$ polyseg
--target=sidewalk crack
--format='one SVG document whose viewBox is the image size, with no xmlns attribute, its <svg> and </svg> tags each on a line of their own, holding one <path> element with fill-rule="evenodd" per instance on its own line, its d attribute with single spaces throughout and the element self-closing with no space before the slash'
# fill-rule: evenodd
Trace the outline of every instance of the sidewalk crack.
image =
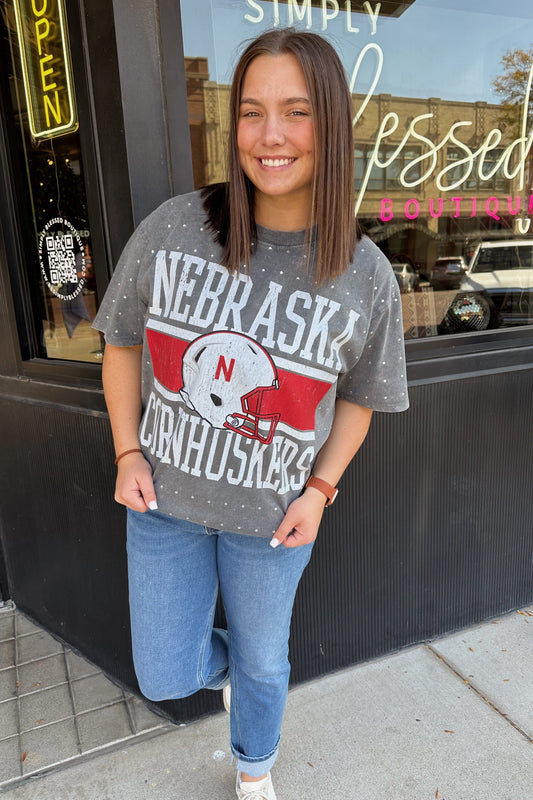
<svg viewBox="0 0 533 800">
<path fill-rule="evenodd" d="M 468 687 L 471 690 L 493 710 L 507 722 L 512 727 L 519 733 L 531 744 L 533 744 L 533 739 L 517 724 L 494 703 L 488 698 L 472 683 L 468 680 L 444 657 L 429 644 L 427 642 L 425 646 L 432 654 L 445 664 L 445 666 L 465 683 Z"/>
</svg>

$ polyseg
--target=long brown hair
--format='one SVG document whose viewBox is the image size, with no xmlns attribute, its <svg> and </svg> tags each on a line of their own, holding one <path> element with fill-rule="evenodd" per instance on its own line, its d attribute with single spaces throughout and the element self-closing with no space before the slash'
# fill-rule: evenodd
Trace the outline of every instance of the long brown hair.
<svg viewBox="0 0 533 800">
<path fill-rule="evenodd" d="M 210 226 L 223 249 L 222 263 L 234 273 L 242 262 L 248 265 L 256 233 L 253 210 L 254 187 L 241 168 L 237 143 L 237 128 L 242 87 L 246 71 L 252 60 L 261 55 L 295 55 L 302 69 L 310 99 L 315 136 L 315 161 L 309 229 L 316 227 L 314 280 L 316 285 L 343 273 L 352 259 L 359 233 L 354 214 L 355 199 L 354 186 L 354 153 L 351 97 L 342 65 L 333 47 L 322 37 L 314 33 L 286 28 L 267 31 L 251 42 L 241 56 L 235 70 L 230 94 L 230 128 L 228 146 L 228 185 L 204 188 L 203 196 Z M 310 236 L 308 231 L 306 242 L 310 248 Z"/>
</svg>

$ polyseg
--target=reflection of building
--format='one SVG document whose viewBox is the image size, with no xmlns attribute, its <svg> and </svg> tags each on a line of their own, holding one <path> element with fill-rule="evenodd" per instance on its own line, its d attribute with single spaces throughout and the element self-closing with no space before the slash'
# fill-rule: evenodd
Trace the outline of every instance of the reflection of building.
<svg viewBox="0 0 533 800">
<path fill-rule="evenodd" d="M 204 185 L 210 182 L 208 175 L 209 170 L 208 166 L 209 160 L 206 150 L 206 95 L 205 86 L 209 79 L 207 57 L 185 58 L 185 67 L 187 79 L 187 97 L 194 180 L 196 186 Z"/>
<path fill-rule="evenodd" d="M 228 130 L 229 86 L 209 81 L 207 57 L 193 58 L 185 57 L 185 66 L 187 81 L 187 99 L 189 112 L 191 143 L 194 177 L 196 187 L 225 180 L 225 148 L 224 144 L 227 139 Z"/>
<path fill-rule="evenodd" d="M 508 142 L 502 141 L 500 145 L 484 154 L 482 163 L 475 153 L 492 129 L 497 128 L 501 107 L 483 102 L 473 104 L 430 98 L 426 100 L 379 95 L 369 103 L 355 129 L 356 145 L 356 186 L 365 188 L 358 213 L 374 237 L 389 254 L 405 251 L 424 272 L 429 269 L 437 256 L 458 253 L 469 255 L 478 239 L 490 236 L 492 231 L 513 226 L 507 209 L 507 196 L 511 191 L 511 183 L 497 166 Z M 393 132 L 376 144 L 382 125 Z M 365 98 L 359 95 L 354 98 L 356 110 Z M 404 140 L 411 126 L 411 134 Z"/>
</svg>

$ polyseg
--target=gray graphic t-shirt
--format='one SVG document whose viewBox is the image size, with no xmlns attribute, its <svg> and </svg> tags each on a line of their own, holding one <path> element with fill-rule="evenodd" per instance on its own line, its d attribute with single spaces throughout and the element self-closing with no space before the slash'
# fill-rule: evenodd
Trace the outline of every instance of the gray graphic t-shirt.
<svg viewBox="0 0 533 800">
<path fill-rule="evenodd" d="M 210 235 L 198 192 L 169 200 L 150 215 L 133 234 L 120 259 L 94 323 L 111 346 L 143 345 L 141 447 L 152 466 L 159 511 L 221 530 L 268 537 L 277 529 L 290 502 L 302 492 L 317 454 L 330 432 L 337 396 L 377 411 L 401 411 L 408 407 L 400 294 L 391 266 L 379 249 L 365 236 L 359 243 L 354 259 L 342 276 L 313 288 L 312 268 L 308 271 L 303 232 L 280 232 L 260 228 L 249 270 L 233 276 L 220 263 L 220 250 Z"/>
</svg>

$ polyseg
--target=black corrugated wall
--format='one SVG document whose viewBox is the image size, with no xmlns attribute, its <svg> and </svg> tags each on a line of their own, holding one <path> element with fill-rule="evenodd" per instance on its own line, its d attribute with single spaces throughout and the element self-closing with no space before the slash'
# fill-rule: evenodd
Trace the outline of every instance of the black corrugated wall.
<svg viewBox="0 0 533 800">
<path fill-rule="evenodd" d="M 303 578 L 295 609 L 291 646 L 294 682 L 298 682 L 410 645 L 533 601 L 533 463 L 529 449 L 533 403 L 533 370 L 528 369 L 411 387 L 411 410 L 401 415 L 376 414 L 366 444 L 342 480 L 339 501 L 327 512 L 311 564 Z M 113 454 L 107 417 L 103 412 L 13 397 L 0 396 L 1 468 L 3 492 L 0 524 L 13 599 L 18 606 L 126 685 L 136 686 L 130 656 L 125 555 L 124 512 L 112 500 L 114 474 Z M 219 693 L 204 692 L 187 700 L 162 704 L 176 720 L 188 719 L 220 706 Z"/>
</svg>

